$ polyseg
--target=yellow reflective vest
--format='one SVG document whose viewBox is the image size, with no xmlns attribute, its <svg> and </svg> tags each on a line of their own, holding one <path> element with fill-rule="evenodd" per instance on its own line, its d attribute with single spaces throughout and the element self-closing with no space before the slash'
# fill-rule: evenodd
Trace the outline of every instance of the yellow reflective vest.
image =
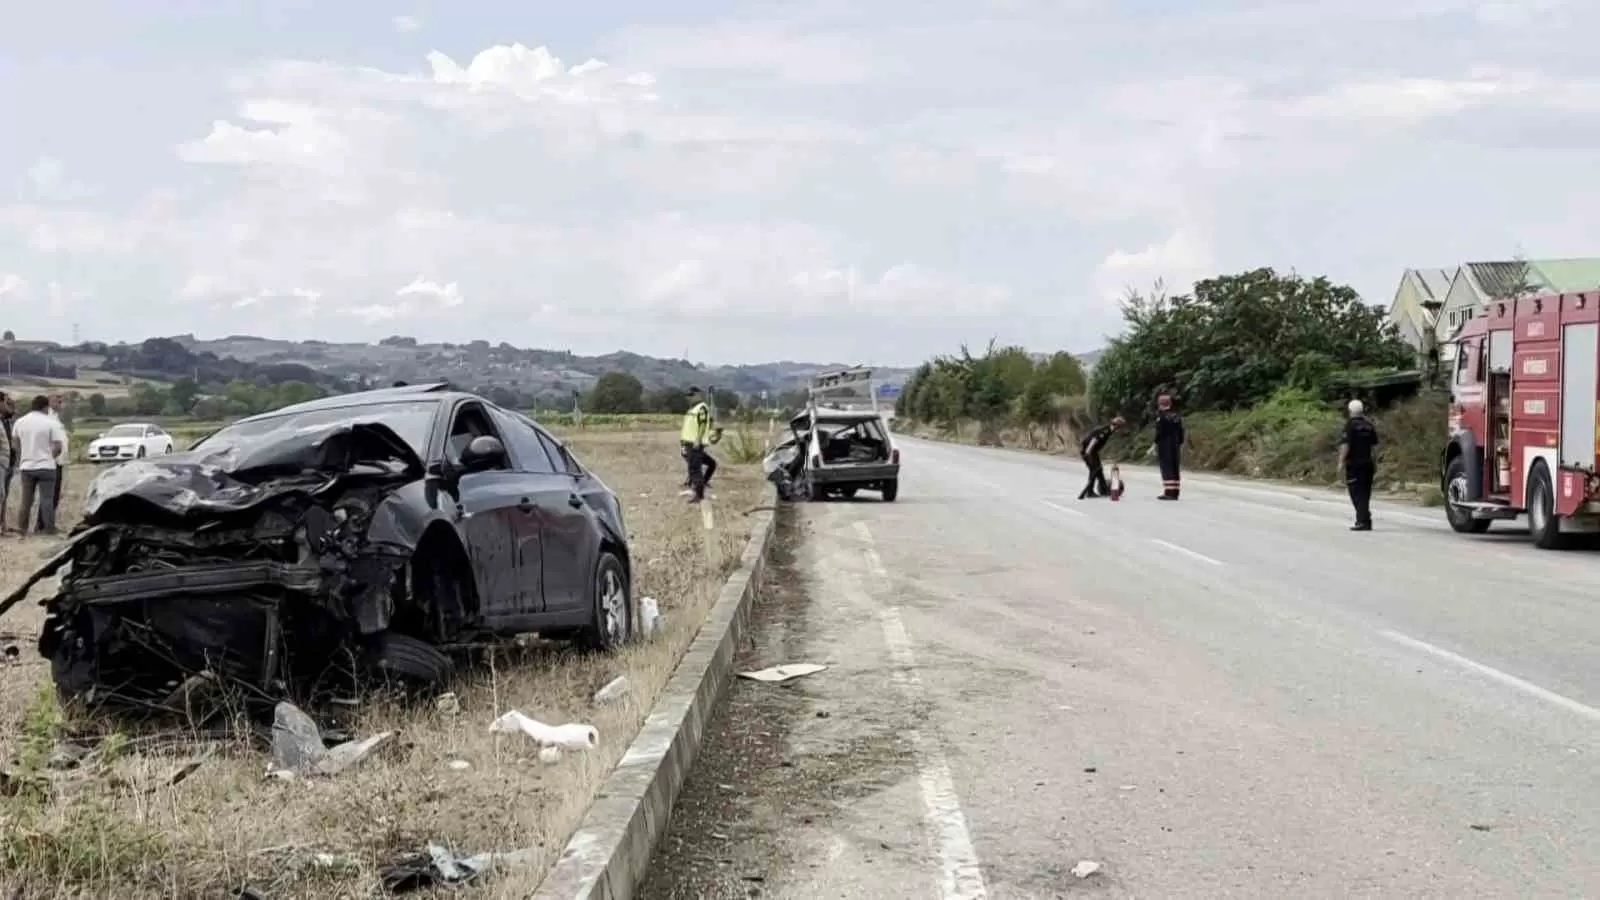
<svg viewBox="0 0 1600 900">
<path fill-rule="evenodd" d="M 681 430 L 680 438 L 681 442 L 698 446 L 702 446 L 706 444 L 711 425 L 711 414 L 708 404 L 703 401 L 694 405 L 685 413 Z"/>
</svg>

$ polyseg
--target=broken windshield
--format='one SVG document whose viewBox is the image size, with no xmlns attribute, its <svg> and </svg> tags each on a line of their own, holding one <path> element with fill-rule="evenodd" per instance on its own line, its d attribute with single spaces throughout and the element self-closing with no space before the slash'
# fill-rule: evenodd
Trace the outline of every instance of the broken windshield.
<svg viewBox="0 0 1600 900">
<path fill-rule="evenodd" d="M 276 440 L 302 431 L 318 431 L 336 424 L 383 424 L 396 433 L 419 458 L 425 458 L 438 403 L 435 399 L 369 404 L 319 409 L 242 421 L 225 427 L 196 443 L 191 449 L 215 453 L 268 440 Z"/>
</svg>

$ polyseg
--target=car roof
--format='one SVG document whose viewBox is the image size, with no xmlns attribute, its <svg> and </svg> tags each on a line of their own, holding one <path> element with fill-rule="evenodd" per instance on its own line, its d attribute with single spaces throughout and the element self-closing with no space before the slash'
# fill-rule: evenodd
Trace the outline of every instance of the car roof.
<svg viewBox="0 0 1600 900">
<path fill-rule="evenodd" d="M 881 419 L 881 414 L 874 411 L 818 409 L 815 414 L 818 421 L 828 423 L 852 423 Z M 802 425 L 809 421 L 811 413 L 803 412 L 791 419 L 791 424 Z"/>
<path fill-rule="evenodd" d="M 243 422 L 335 409 L 352 408 L 409 400 L 440 401 L 462 398 L 469 398 L 487 402 L 477 395 L 453 389 L 446 381 L 428 384 L 410 385 L 333 395 L 261 413 L 239 420 Z"/>
</svg>

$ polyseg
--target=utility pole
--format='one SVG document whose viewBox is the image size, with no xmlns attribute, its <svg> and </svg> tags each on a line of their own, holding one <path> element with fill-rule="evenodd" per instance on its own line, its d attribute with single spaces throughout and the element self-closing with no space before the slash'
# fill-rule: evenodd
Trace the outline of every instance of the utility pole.
<svg viewBox="0 0 1600 900">
<path fill-rule="evenodd" d="M 71 329 L 73 346 L 77 346 L 81 343 L 80 334 L 80 327 L 79 323 L 74 322 Z"/>
</svg>

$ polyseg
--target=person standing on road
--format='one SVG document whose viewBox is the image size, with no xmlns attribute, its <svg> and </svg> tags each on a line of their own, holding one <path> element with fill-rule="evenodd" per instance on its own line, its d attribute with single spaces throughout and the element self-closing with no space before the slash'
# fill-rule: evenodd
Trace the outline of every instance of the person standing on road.
<svg viewBox="0 0 1600 900">
<path fill-rule="evenodd" d="M 1379 435 L 1373 423 L 1365 416 L 1363 403 L 1359 400 L 1351 400 L 1347 406 L 1348 416 L 1341 434 L 1339 446 L 1339 466 L 1344 476 L 1355 513 L 1355 522 L 1350 531 L 1372 531 L 1370 503 L 1376 471 L 1375 451 L 1379 443 Z"/>
<path fill-rule="evenodd" d="M 691 386 L 688 393 L 691 408 L 685 413 L 680 435 L 680 441 L 688 472 L 691 495 L 689 503 L 700 503 L 704 498 L 706 488 L 717 467 L 717 463 L 706 450 L 714 429 L 712 413 L 699 387 Z"/>
<path fill-rule="evenodd" d="M 1181 451 L 1185 441 L 1185 431 L 1182 417 L 1174 410 L 1170 395 L 1162 394 L 1157 397 L 1158 418 L 1156 423 L 1155 446 L 1164 490 L 1158 500 L 1175 501 L 1179 499 L 1181 484 Z"/>
<path fill-rule="evenodd" d="M 58 460 L 67 448 L 67 436 L 61 422 L 49 414 L 49 398 L 39 394 L 30 404 L 30 412 L 19 418 L 12 428 L 12 439 L 19 447 L 18 482 L 21 492 L 18 521 L 19 532 L 25 537 L 32 523 L 34 501 L 37 497 L 39 508 L 38 532 L 51 535 L 56 532 L 54 483 L 58 474 Z"/>
<path fill-rule="evenodd" d="M 1125 420 L 1119 416 L 1113 418 L 1108 424 L 1095 429 L 1089 433 L 1080 446 L 1080 454 L 1088 470 L 1088 482 L 1078 496 L 1079 500 L 1108 496 L 1111 490 L 1105 476 L 1100 453 L 1113 434 L 1124 426 Z"/>
</svg>

